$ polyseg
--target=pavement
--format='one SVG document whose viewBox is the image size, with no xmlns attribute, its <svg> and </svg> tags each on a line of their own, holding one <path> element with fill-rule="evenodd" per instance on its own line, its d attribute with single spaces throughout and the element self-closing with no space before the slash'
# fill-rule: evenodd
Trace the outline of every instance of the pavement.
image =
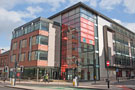
<svg viewBox="0 0 135 90">
<path fill-rule="evenodd" d="M 57 90 L 59 89 L 64 90 L 135 90 L 135 79 L 131 79 L 133 80 L 122 80 L 119 82 L 115 81 L 115 80 L 110 82 L 110 88 L 108 89 L 107 87 L 107 83 L 104 81 L 99 81 L 93 82 L 95 81 L 85 82 L 79 82 L 79 86 L 75 87 L 73 86 L 72 82 L 62 81 L 64 80 L 57 80 L 52 82 L 46 83 L 48 82 L 44 83 L 46 82 L 38 82 L 30 80 L 27 80 L 23 81 L 25 80 L 18 82 L 20 81 L 17 81 L 15 86 L 12 86 L 10 83 L 10 81 L 6 81 L 5 83 L 2 81 L 0 81 L 0 85 L 6 87 L 10 88 L 14 88 L 29 90 Z"/>
</svg>

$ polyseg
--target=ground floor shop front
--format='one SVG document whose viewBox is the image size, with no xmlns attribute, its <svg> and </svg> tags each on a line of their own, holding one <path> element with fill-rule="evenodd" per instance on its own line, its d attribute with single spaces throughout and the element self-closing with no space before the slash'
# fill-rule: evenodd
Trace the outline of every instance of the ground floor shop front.
<svg viewBox="0 0 135 90">
<path fill-rule="evenodd" d="M 85 66 L 79 66 L 76 68 L 67 68 L 66 67 L 65 72 L 63 72 L 61 76 L 62 76 L 62 79 L 67 80 L 72 80 L 76 77 L 74 76 L 77 76 L 79 80 L 83 81 L 87 81 L 100 80 L 99 71 L 99 67 L 96 67 L 92 65 L 87 65 Z"/>
<path fill-rule="evenodd" d="M 29 79 L 29 80 L 33 79 L 38 80 L 43 79 L 46 74 L 50 75 L 49 76 L 49 79 L 59 79 L 59 68 L 49 67 L 24 67 L 22 71 L 20 69 L 20 71 L 16 69 L 16 72 L 13 71 L 13 68 L 10 68 L 10 75 L 9 75 L 11 79 L 12 77 L 13 79 L 14 75 L 16 75 L 16 78 L 23 79 Z"/>
<path fill-rule="evenodd" d="M 99 68 L 101 67 L 92 65 L 82 66 L 81 65 L 76 68 L 66 68 L 64 74 L 63 72 L 61 76 L 61 68 L 47 67 L 24 67 L 22 71 L 20 71 L 16 70 L 16 73 L 14 73 L 14 72 L 13 68 L 10 68 L 9 75 L 10 78 L 12 78 L 14 74 L 16 75 L 16 78 L 25 79 L 34 80 L 38 80 L 43 79 L 46 74 L 48 74 L 50 80 L 57 80 L 61 79 L 66 80 L 72 80 L 77 76 L 80 81 L 88 81 L 101 80 L 105 80 L 107 78 L 106 73 L 106 71 L 99 71 Z M 110 81 L 111 79 L 116 80 L 119 78 L 120 79 L 135 78 L 135 70 L 131 69 L 120 69 L 122 68 L 117 69 L 115 68 L 111 69 L 112 68 L 108 69 Z M 100 72 L 104 72 L 104 74 L 102 75 L 100 75 Z M 104 79 L 102 79 L 102 76 L 104 76 Z"/>
</svg>

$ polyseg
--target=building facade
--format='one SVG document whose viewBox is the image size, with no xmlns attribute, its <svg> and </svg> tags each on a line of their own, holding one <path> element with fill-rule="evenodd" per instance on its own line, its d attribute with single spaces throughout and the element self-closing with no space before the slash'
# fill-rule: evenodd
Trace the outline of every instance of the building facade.
<svg viewBox="0 0 135 90">
<path fill-rule="evenodd" d="M 8 77 L 9 73 L 8 70 L 9 72 L 9 66 L 8 68 L 9 64 L 9 57 L 10 51 L 7 51 L 3 53 L 0 53 L 0 77 Z"/>
<path fill-rule="evenodd" d="M 134 61 L 134 41 L 135 37 L 133 32 L 130 31 L 126 28 L 117 23 L 111 19 L 94 10 L 86 5 L 80 2 L 76 4 L 54 15 L 48 18 L 50 19 L 57 22 L 61 23 L 62 27 L 62 31 L 61 54 L 61 73 L 62 77 L 68 79 L 72 79 L 77 74 L 81 81 L 82 80 L 105 80 L 107 77 L 107 68 L 109 71 L 109 75 L 111 79 L 116 79 L 117 77 L 122 78 L 133 77 L 135 76 L 134 67 L 135 66 Z M 107 66 L 107 60 L 110 64 L 108 68 Z"/>
<path fill-rule="evenodd" d="M 58 77 L 59 73 L 58 72 L 60 65 L 60 42 L 60 37 L 59 33 L 60 31 L 60 27 L 59 23 L 53 22 L 47 19 L 40 17 L 36 19 L 21 26 L 17 28 L 13 31 L 13 38 L 11 42 L 11 46 L 10 61 L 9 67 L 10 67 L 11 76 L 15 67 L 22 67 L 24 69 L 22 74 L 22 78 L 28 78 L 28 77 L 32 78 L 39 77 L 39 78 L 43 76 L 47 73 L 48 73 L 50 78 L 53 79 L 59 78 Z M 16 66 L 15 65 L 16 63 Z"/>
<path fill-rule="evenodd" d="M 9 65 L 10 76 L 12 76 L 13 71 L 15 67 L 23 67 L 23 71 L 22 75 L 24 79 L 29 77 L 34 78 L 41 78 L 44 74 L 48 73 L 50 79 L 56 79 L 60 78 L 66 80 L 72 80 L 75 76 L 79 76 L 79 80 L 85 81 L 100 80 L 105 80 L 107 77 L 107 70 L 109 71 L 109 75 L 110 79 L 125 78 L 130 78 L 135 76 L 135 34 L 126 28 L 109 18 L 94 10 L 88 6 L 80 2 L 52 16 L 47 19 L 40 17 L 17 28 L 13 32 L 13 38 L 11 42 L 11 47 L 9 57 Z M 109 66 L 107 66 L 107 62 L 110 62 Z"/>
</svg>

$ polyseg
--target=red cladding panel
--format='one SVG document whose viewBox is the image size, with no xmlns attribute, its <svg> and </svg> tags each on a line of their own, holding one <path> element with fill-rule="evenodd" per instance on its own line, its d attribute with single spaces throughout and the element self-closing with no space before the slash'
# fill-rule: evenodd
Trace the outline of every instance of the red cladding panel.
<svg viewBox="0 0 135 90">
<path fill-rule="evenodd" d="M 94 40 L 94 36 L 88 34 L 87 37 L 88 39 L 93 40 Z"/>
<path fill-rule="evenodd" d="M 89 44 L 95 45 L 94 36 L 94 23 L 86 19 L 81 17 L 81 42 Z"/>
<path fill-rule="evenodd" d="M 94 26 L 94 23 L 82 17 L 81 18 L 81 22 L 85 23 L 91 26 Z"/>
</svg>

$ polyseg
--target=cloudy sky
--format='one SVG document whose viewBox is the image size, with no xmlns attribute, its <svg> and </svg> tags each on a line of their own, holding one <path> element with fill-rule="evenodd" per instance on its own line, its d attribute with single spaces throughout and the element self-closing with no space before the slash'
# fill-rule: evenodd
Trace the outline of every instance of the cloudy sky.
<svg viewBox="0 0 135 90">
<path fill-rule="evenodd" d="M 125 26 L 131 30 L 135 32 L 135 0 L 0 0 L 0 49 L 3 48 L 6 50 L 10 48 L 10 44 L 12 36 L 12 33 L 13 29 L 35 18 L 41 16 L 46 18 L 76 3 L 80 1 L 84 3 L 101 13 L 116 21 L 121 24 Z"/>
</svg>

